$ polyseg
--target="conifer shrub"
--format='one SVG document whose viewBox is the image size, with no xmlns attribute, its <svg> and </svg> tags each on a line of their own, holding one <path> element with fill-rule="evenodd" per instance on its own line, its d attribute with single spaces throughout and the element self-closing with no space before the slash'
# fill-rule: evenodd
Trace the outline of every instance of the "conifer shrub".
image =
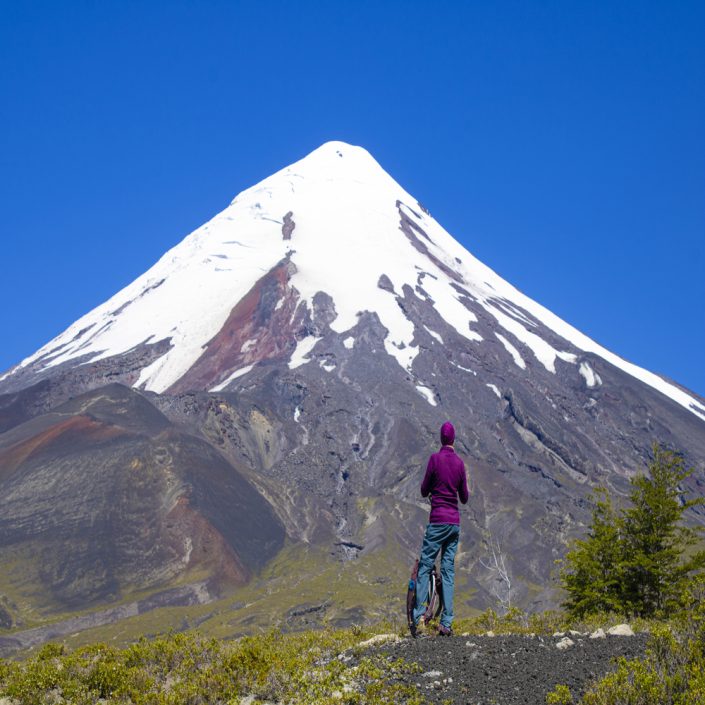
<svg viewBox="0 0 705 705">
<path fill-rule="evenodd" d="M 649 474 L 631 479 L 630 506 L 617 511 L 606 489 L 596 490 L 592 520 L 586 538 L 575 541 L 561 564 L 560 576 L 567 596 L 563 606 L 574 619 L 600 612 L 621 614 L 632 617 L 665 618 L 676 613 L 681 606 L 693 581 L 705 566 L 705 551 L 689 552 L 699 539 L 699 530 L 683 525 L 684 513 L 690 508 L 705 502 L 705 498 L 686 499 L 682 484 L 692 473 L 679 454 L 654 444 Z"/>
</svg>

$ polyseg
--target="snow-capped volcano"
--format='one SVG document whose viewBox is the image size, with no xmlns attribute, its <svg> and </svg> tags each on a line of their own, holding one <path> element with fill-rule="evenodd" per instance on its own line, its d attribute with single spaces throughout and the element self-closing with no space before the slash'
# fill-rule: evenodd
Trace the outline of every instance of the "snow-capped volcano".
<svg viewBox="0 0 705 705">
<path fill-rule="evenodd" d="M 297 582 L 323 574 L 327 562 L 357 559 L 375 576 L 364 600 L 356 587 L 347 604 L 337 590 L 321 597 L 326 620 L 359 618 L 380 600 L 379 559 L 402 586 L 429 511 L 418 495 L 418 486 L 441 423 L 450 418 L 456 426 L 456 448 L 467 463 L 474 494 L 462 517 L 464 547 L 458 556 L 457 601 L 483 608 L 505 599 L 531 608 L 556 604 L 550 580 L 554 562 L 589 518 L 591 488 L 599 484 L 625 494 L 630 476 L 644 471 L 654 440 L 683 452 L 697 473 L 685 484 L 692 497 L 705 487 L 705 402 L 696 395 L 611 353 L 524 295 L 471 255 L 361 148 L 334 141 L 238 195 L 228 207 L 164 255 L 150 270 L 0 378 L 0 563 L 14 566 L 10 581 L 20 620 L 95 604 L 158 592 L 147 604 L 207 600 L 245 582 L 285 551 L 284 563 Z M 513 580 L 503 579 L 490 562 L 500 549 Z M 705 523 L 701 508 L 692 508 L 690 521 Z M 312 614 L 309 608 L 290 605 L 292 614 Z"/>
<path fill-rule="evenodd" d="M 277 320 L 280 329 L 313 306 L 314 297 L 321 291 L 331 296 L 335 314 L 329 328 L 343 336 L 355 326 L 361 311 L 374 312 L 388 332 L 383 347 L 403 368 L 411 370 L 419 350 L 415 327 L 397 300 L 406 285 L 416 296 L 430 301 L 438 313 L 471 347 L 483 343 L 483 335 L 476 329 L 477 315 L 465 304 L 469 299 L 478 303 L 495 320 L 495 342 L 499 339 L 510 359 L 523 370 L 534 360 L 553 373 L 557 357 L 574 365 L 589 387 L 600 384 L 600 378 L 587 361 L 579 361 L 579 351 L 593 353 L 664 394 L 705 420 L 705 405 L 685 391 L 611 353 L 515 289 L 469 253 L 381 168 L 365 149 L 330 141 L 299 161 L 239 194 L 228 207 L 167 252 L 151 269 L 98 308 L 87 314 L 19 366 L 43 370 L 72 360 L 95 361 L 121 354 L 143 344 L 168 341 L 169 349 L 141 369 L 132 386 L 160 393 L 172 387 L 188 374 L 226 324 L 233 309 L 263 277 L 287 261 L 288 321 Z M 240 350 L 228 350 L 209 379 L 200 375 L 197 386 L 218 391 L 267 355 L 259 339 L 239 340 Z M 292 336 L 287 349 L 290 367 L 302 364 L 318 340 L 314 332 Z M 558 343 L 542 336 L 539 323 L 558 336 Z M 285 306 L 283 288 L 273 308 Z"/>
</svg>

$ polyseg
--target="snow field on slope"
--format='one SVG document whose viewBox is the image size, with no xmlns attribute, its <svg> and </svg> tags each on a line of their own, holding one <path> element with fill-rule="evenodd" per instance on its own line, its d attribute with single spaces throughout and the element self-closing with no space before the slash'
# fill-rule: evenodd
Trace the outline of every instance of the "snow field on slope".
<svg viewBox="0 0 705 705">
<path fill-rule="evenodd" d="M 217 392 L 222 390 L 231 382 L 235 379 L 249 372 L 253 369 L 254 365 L 249 365 L 238 369 L 231 373 L 224 381 L 210 389 L 211 392 Z"/>
<path fill-rule="evenodd" d="M 667 396 L 701 418 L 705 420 L 705 406 L 686 392 L 653 373 L 627 361 L 603 347 L 544 307 L 525 295 L 476 258 L 448 233 L 432 218 L 421 213 L 419 223 L 439 248 L 430 248 L 436 255 L 440 249 L 445 253 L 443 260 L 463 277 L 469 290 L 478 300 L 498 321 L 501 326 L 513 333 L 532 350 L 537 357 L 549 370 L 554 371 L 555 357 L 561 355 L 521 325 L 517 327 L 512 321 L 509 328 L 504 324 L 512 319 L 506 315 L 499 319 L 497 308 L 489 303 L 489 299 L 500 296 L 523 308 L 550 329 L 579 349 L 596 354 L 615 366 Z M 448 262 L 460 258 L 460 264 L 455 261 Z"/>
<path fill-rule="evenodd" d="M 77 356 L 93 353 L 92 361 L 125 352 L 148 340 L 152 342 L 171 337 L 173 346 L 168 352 L 142 371 L 136 386 L 144 385 L 149 390 L 162 392 L 181 377 L 202 353 L 204 345 L 222 328 L 232 308 L 248 291 L 256 281 L 284 256 L 287 244 L 281 239 L 281 226 L 259 218 L 248 219 L 247 228 L 238 228 L 236 224 L 245 214 L 233 213 L 231 207 L 204 225 L 163 256 L 151 269 L 109 300 L 76 322 L 68 330 L 22 364 L 27 364 L 47 350 L 66 342 L 70 343 L 47 366 L 52 366 Z M 95 331 L 110 322 L 110 326 L 95 336 L 83 348 L 84 338 L 89 338 L 92 331 L 72 343 L 72 338 L 83 328 L 93 322 Z M 163 279 L 163 284 L 150 290 L 153 283 Z M 129 304 L 119 313 L 113 313 L 125 304 Z M 225 264 L 232 271 L 224 271 Z"/>
</svg>

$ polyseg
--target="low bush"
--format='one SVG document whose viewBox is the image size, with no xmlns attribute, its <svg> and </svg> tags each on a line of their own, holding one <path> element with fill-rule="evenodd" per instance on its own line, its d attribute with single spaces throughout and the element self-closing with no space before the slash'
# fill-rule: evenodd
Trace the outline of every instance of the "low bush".
<svg viewBox="0 0 705 705">
<path fill-rule="evenodd" d="M 546 697 L 546 701 L 547 705 L 572 705 L 573 701 L 572 695 L 570 689 L 564 685 L 557 685 L 554 690 L 548 693 Z"/>
<path fill-rule="evenodd" d="M 532 614 L 525 613 L 517 608 L 512 608 L 502 615 L 489 608 L 481 614 L 473 618 L 466 618 L 455 620 L 454 629 L 456 633 L 480 634 L 489 631 L 499 634 L 527 634 L 531 633 L 542 634 L 548 634 L 566 628 L 566 614 L 550 611 L 542 613 Z"/>
<path fill-rule="evenodd" d="M 366 636 L 360 629 L 283 635 L 278 632 L 243 638 L 234 642 L 224 642 L 192 634 L 173 634 L 152 640 L 144 639 L 122 650 L 101 644 L 66 652 L 61 645 L 48 644 L 34 656 L 23 662 L 0 661 L 0 694 L 26 705 L 43 705 L 55 702 L 69 702 L 75 705 L 91 705 L 98 701 L 107 705 L 191 705 L 213 704 L 233 705 L 249 694 L 263 700 L 296 704 L 368 703 L 380 705 L 396 703 L 419 705 L 425 701 L 413 689 L 394 682 L 401 673 L 415 672 L 415 666 L 399 661 L 389 662 L 377 655 L 346 660 L 337 657 L 343 652 L 348 652 Z"/>
<path fill-rule="evenodd" d="M 632 660 L 620 659 L 616 670 L 599 681 L 587 691 L 582 700 L 583 705 L 705 705 L 705 604 L 702 599 L 705 592 L 705 584 L 701 577 L 691 591 L 684 610 L 671 621 L 652 626 L 652 636 L 644 659 Z"/>
</svg>

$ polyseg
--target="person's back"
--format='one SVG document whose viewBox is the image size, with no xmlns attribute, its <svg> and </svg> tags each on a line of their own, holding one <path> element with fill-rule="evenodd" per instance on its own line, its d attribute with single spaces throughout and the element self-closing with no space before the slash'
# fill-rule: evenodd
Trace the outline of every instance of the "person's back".
<svg viewBox="0 0 705 705">
<path fill-rule="evenodd" d="M 438 633 L 449 636 L 453 620 L 454 576 L 454 560 L 458 545 L 460 517 L 458 507 L 458 497 L 464 505 L 468 501 L 469 493 L 464 463 L 456 454 L 453 447 L 455 432 L 451 422 L 445 422 L 441 429 L 441 449 L 430 456 L 420 490 L 423 497 L 431 496 L 431 511 L 422 546 L 416 585 L 416 605 L 410 625 L 412 634 L 416 636 L 416 625 L 425 611 L 424 601 L 427 597 L 429 576 L 437 555 L 441 552 L 441 575 L 443 590 L 443 611 Z"/>
<path fill-rule="evenodd" d="M 431 455 L 428 462 L 427 471 L 421 486 L 421 494 L 425 497 L 431 494 L 431 511 L 429 519 L 429 524 L 459 524 L 458 497 L 464 505 L 468 500 L 468 490 L 464 463 L 455 452 L 452 445 L 443 445 L 439 451 Z"/>
</svg>

